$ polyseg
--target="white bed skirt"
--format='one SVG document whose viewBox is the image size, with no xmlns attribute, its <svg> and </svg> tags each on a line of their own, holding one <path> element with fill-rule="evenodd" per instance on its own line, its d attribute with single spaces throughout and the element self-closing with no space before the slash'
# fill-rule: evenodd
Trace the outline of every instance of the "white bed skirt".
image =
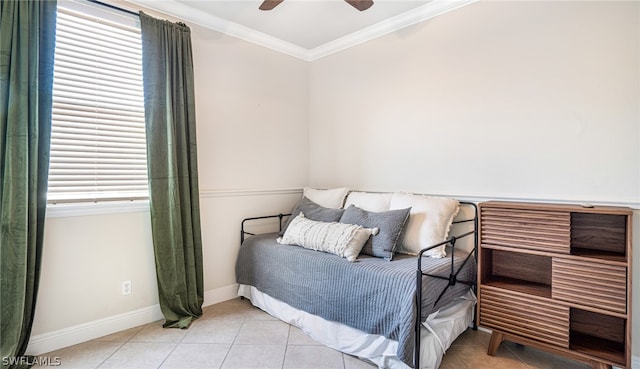
<svg viewBox="0 0 640 369">
<path fill-rule="evenodd" d="M 320 343 L 337 350 L 371 362 L 380 368 L 391 369 L 409 369 L 409 367 L 396 356 L 398 342 L 379 335 L 369 334 L 336 322 L 328 321 L 322 318 L 294 308 L 287 304 L 271 297 L 252 286 L 240 284 L 238 295 L 249 299 L 254 306 L 258 307 L 276 318 L 300 328 L 313 339 Z M 473 319 L 473 308 L 477 300 L 470 289 L 467 294 L 455 300 L 452 304 L 429 315 L 421 330 L 420 369 L 437 369 L 441 363 L 442 357 L 453 341 L 468 328 Z"/>
</svg>

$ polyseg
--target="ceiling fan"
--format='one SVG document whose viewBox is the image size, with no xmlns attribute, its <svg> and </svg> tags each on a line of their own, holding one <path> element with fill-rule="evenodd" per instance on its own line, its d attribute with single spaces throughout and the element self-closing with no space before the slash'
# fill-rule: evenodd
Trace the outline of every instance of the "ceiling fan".
<svg viewBox="0 0 640 369">
<path fill-rule="evenodd" d="M 344 0 L 349 4 L 358 10 L 363 11 L 369 8 L 373 5 L 373 0 Z M 271 10 L 285 0 L 266 0 L 260 5 L 259 9 L 265 11 Z"/>
</svg>

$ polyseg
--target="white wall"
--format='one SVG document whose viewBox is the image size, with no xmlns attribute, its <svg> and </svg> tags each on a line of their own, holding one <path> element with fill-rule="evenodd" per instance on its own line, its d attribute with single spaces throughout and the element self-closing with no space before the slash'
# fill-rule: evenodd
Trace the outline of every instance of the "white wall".
<svg viewBox="0 0 640 369">
<path fill-rule="evenodd" d="M 479 199 L 504 198 L 562 201 L 618 203 L 640 208 L 640 155 L 639 88 L 640 2 L 500 2 L 482 1 L 314 62 L 310 70 L 310 186 L 347 186 L 360 189 L 421 192 Z M 640 355 L 640 271 L 636 271 L 634 279 L 634 355 Z M 640 245 L 640 221 L 636 210 L 633 233 L 635 246 Z M 635 251 L 634 264 L 638 267 L 639 253 Z"/>
<path fill-rule="evenodd" d="M 581 201 L 638 202 L 640 190 L 638 138 L 638 2 L 489 2 L 476 3 L 311 63 L 310 76 L 310 185 L 348 185 L 352 187 L 476 196 L 557 199 Z"/>
<path fill-rule="evenodd" d="M 36 335 L 69 327 L 73 325 L 94 321 L 110 316 L 147 307 L 157 303 L 157 292 L 150 227 L 150 218 L 147 211 L 130 213 L 47 219 L 45 227 L 45 239 L 43 249 L 42 271 L 33 334 Z M 121 295 L 121 281 L 132 280 L 132 295 L 126 296 Z"/>
<path fill-rule="evenodd" d="M 289 211 L 299 196 L 296 190 L 306 185 L 308 178 L 308 64 L 303 61 L 193 25 L 194 60 L 197 75 L 196 86 L 198 133 L 198 152 L 205 266 L 205 289 L 210 290 L 235 284 L 235 260 L 238 250 L 240 221 L 245 217 Z M 259 190 L 254 195 L 246 196 L 241 190 Z"/>
<path fill-rule="evenodd" d="M 192 24 L 197 116 L 199 175 L 203 243 L 205 303 L 218 302 L 235 296 L 235 260 L 239 244 L 240 220 L 246 217 L 290 210 L 300 195 L 298 189 L 306 185 L 308 178 L 308 64 L 302 61 Z M 104 334 L 161 318 L 158 303 L 149 213 L 143 206 L 131 212 L 96 215 L 50 217 L 46 222 L 40 291 L 29 353 L 38 354 L 93 338 L 99 333 Z M 132 295 L 121 295 L 121 281 L 132 280 Z"/>
</svg>

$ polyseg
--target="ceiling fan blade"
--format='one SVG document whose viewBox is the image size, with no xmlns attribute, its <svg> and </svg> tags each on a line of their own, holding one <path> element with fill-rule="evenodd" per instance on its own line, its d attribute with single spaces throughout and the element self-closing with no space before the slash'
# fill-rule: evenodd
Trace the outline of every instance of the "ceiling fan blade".
<svg viewBox="0 0 640 369">
<path fill-rule="evenodd" d="M 358 10 L 361 11 L 367 10 L 369 8 L 373 5 L 373 1 L 371 0 L 345 0 L 346 2 Z"/>
<path fill-rule="evenodd" d="M 265 0 L 259 7 L 260 10 L 266 11 L 271 10 L 285 0 Z"/>
</svg>

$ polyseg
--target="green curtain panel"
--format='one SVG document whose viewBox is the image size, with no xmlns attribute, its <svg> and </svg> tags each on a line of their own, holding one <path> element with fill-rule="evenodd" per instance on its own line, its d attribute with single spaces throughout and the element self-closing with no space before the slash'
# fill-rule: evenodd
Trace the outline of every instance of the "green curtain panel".
<svg viewBox="0 0 640 369">
<path fill-rule="evenodd" d="M 23 357 L 30 337 L 34 314 L 40 271 L 46 203 L 51 127 L 52 93 L 56 16 L 56 1 L 3 0 L 0 4 L 0 232 L 0 331 L 1 363 L 2 367 L 20 368 L 29 366 L 29 360 Z"/>
<path fill-rule="evenodd" d="M 152 229 L 160 305 L 166 320 L 163 327 L 186 328 L 195 319 L 202 315 L 203 292 L 203 271 L 198 179 L 193 66 L 190 30 L 186 25 L 153 18 L 141 12 L 140 16 L 141 24 L 143 59 L 143 74 L 150 202 Z"/>
</svg>

